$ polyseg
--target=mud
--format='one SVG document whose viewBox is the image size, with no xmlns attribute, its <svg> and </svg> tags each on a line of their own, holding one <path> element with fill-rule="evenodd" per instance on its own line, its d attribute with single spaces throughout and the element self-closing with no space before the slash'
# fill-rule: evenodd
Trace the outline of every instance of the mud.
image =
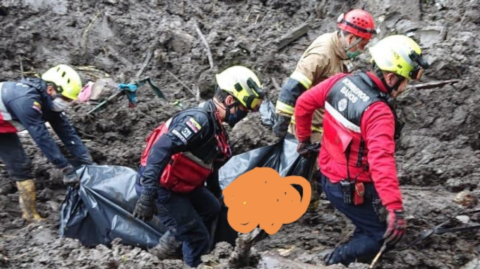
<svg viewBox="0 0 480 269">
<path fill-rule="evenodd" d="M 456 193 L 465 190 L 478 197 L 480 193 L 480 88 L 476 76 L 480 70 L 480 52 L 479 27 L 480 1 L 443 0 L 415 1 L 346 0 L 330 1 L 227 0 L 223 1 L 105 0 L 100 1 L 2 0 L 0 6 L 0 81 L 20 79 L 22 67 L 25 75 L 43 72 L 53 64 L 68 63 L 80 69 L 84 82 L 108 76 L 120 83 L 127 83 L 135 79 L 139 70 L 143 69 L 141 77 L 151 77 L 167 96 L 167 102 L 157 98 L 147 86 L 140 88 L 138 95 L 139 105 L 134 109 L 128 108 L 126 99 L 122 99 L 95 114 L 94 119 L 84 115 L 92 106 L 78 105 L 66 111 L 97 163 L 137 167 L 146 136 L 152 129 L 183 108 L 173 103 L 178 100 L 186 107 L 197 105 L 195 97 L 179 83 L 168 71 L 178 77 L 190 88 L 199 90 L 203 100 L 212 96 L 214 88 L 214 73 L 234 64 L 242 64 L 254 69 L 262 79 L 271 99 L 275 101 L 278 93 L 272 82 L 273 77 L 281 85 L 293 70 L 304 49 L 319 35 L 333 30 L 338 13 L 350 7 L 366 6 L 373 12 L 382 32 L 380 38 L 390 33 L 409 33 L 419 41 L 432 67 L 426 72 L 423 82 L 459 78 L 461 83 L 428 90 L 410 90 L 398 99 L 399 115 L 407 123 L 397 146 L 398 169 L 410 227 L 404 244 L 410 242 L 424 229 L 432 228 L 460 210 L 462 205 L 454 203 Z M 115 242 L 112 247 L 85 248 L 75 240 L 58 237 L 58 211 L 64 196 L 60 173 L 48 162 L 26 134 L 21 139 L 34 164 L 40 213 L 48 219 L 41 225 L 29 225 L 21 220 L 16 189 L 0 197 L 0 267 L 27 268 L 184 268 L 182 261 L 160 261 L 145 251 Z M 302 220 L 283 227 L 279 232 L 255 246 L 256 251 L 302 263 L 321 265 L 321 252 L 347 240 L 354 228 L 342 215 L 335 211 L 323 197 L 318 225 L 304 225 Z M 433 235 L 413 249 L 392 251 L 383 255 L 378 264 L 378 268 L 474 268 L 478 266 L 479 232 Z M 252 114 L 234 128 L 231 135 L 235 153 L 270 144 L 275 141 L 269 129 L 262 125 L 258 115 Z M 277 50 L 276 39 L 307 20 L 311 28 L 308 33 L 281 50 Z M 225 269 L 232 250 L 223 244 L 207 257 L 204 265 Z M 213 56 L 214 69 L 210 68 L 206 50 L 194 27 L 196 23 L 208 42 Z M 4 167 L 0 166 L 0 183 L 9 182 Z M 358 67 L 367 67 L 366 54 L 354 63 Z M 153 55 L 144 69 L 143 65 L 149 55 Z M 478 221 L 478 216 L 469 220 L 472 224 Z M 363 268 L 360 263 L 350 268 Z"/>
</svg>

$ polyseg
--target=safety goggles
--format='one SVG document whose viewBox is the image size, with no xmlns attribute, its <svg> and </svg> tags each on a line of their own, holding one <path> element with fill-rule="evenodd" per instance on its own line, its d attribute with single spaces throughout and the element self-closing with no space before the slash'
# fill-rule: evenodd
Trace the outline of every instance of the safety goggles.
<svg viewBox="0 0 480 269">
<path fill-rule="evenodd" d="M 244 89 L 240 83 L 236 83 L 234 86 L 236 90 L 240 93 L 244 90 L 248 93 L 248 97 L 247 95 L 243 95 L 242 101 L 244 101 L 247 108 L 253 111 L 258 111 L 261 103 L 265 95 L 262 89 L 257 85 L 253 79 L 249 78 L 247 82 L 248 89 Z"/>
<path fill-rule="evenodd" d="M 412 51 L 409 55 L 410 59 L 416 64 L 412 71 L 410 71 L 409 75 L 412 79 L 416 80 L 420 80 L 423 74 L 424 70 L 425 69 L 429 67 L 429 65 L 427 61 L 423 59 L 422 55 L 419 54 L 414 51 Z"/>
</svg>

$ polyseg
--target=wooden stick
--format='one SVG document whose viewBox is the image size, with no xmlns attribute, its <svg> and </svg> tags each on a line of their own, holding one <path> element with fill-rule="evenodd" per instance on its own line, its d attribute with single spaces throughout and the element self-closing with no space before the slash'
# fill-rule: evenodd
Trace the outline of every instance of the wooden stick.
<svg viewBox="0 0 480 269">
<path fill-rule="evenodd" d="M 86 52 L 87 48 L 87 36 L 89 31 L 93 24 L 97 19 L 98 17 L 101 13 L 101 11 L 98 11 L 97 13 L 89 24 L 84 31 L 82 37 L 82 44 Z"/>
<path fill-rule="evenodd" d="M 385 250 L 386 248 L 386 244 L 383 244 L 382 247 L 372 262 L 369 267 L 369 269 L 372 269 L 373 268 L 380 257 Z"/>
<path fill-rule="evenodd" d="M 275 43 L 277 43 L 277 49 L 279 50 L 291 43 L 305 34 L 310 30 L 309 24 L 306 22 L 291 30 L 278 39 L 277 39 Z"/>
<path fill-rule="evenodd" d="M 449 84 L 454 84 L 460 82 L 460 79 L 450 79 L 452 80 L 447 80 L 441 81 L 431 82 L 413 85 L 411 85 L 407 88 L 420 89 L 427 89 L 439 87 Z"/>
<path fill-rule="evenodd" d="M 457 28 L 457 30 L 458 32 L 461 28 L 467 13 L 466 11 L 465 13 L 462 17 L 460 23 Z M 476 0 L 471 0 L 468 5 L 467 8 L 467 10 L 471 8 L 471 7 L 475 1 Z"/>
<path fill-rule="evenodd" d="M 138 80 L 144 71 L 145 69 L 148 65 L 151 59 L 153 54 L 151 50 L 149 50 L 146 55 L 145 58 L 145 59 L 140 70 L 137 72 L 136 76 L 136 80 Z"/>
<path fill-rule="evenodd" d="M 196 96 L 195 92 L 182 81 L 176 76 L 168 70 L 166 70 L 173 78 L 183 86 L 194 96 Z"/>
<path fill-rule="evenodd" d="M 209 61 L 210 67 L 210 69 L 212 69 L 214 68 L 214 64 L 212 55 L 209 44 L 208 43 L 205 37 L 202 33 L 199 27 L 198 26 L 197 22 L 194 22 L 194 25 L 197 32 L 199 36 L 206 48 L 207 52 L 207 56 Z"/>
<path fill-rule="evenodd" d="M 275 78 L 272 77 L 271 80 L 272 78 L 272 82 L 277 91 L 280 92 L 281 90 L 281 88 Z"/>
<path fill-rule="evenodd" d="M 23 67 L 22 58 L 23 57 L 19 56 L 20 68 L 21 74 L 21 78 L 24 79 L 24 71 Z"/>
</svg>

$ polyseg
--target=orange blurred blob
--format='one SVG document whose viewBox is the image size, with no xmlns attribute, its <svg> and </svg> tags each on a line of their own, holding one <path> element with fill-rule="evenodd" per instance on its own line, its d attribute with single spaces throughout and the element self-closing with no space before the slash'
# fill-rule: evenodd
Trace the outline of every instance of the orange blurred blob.
<svg viewBox="0 0 480 269">
<path fill-rule="evenodd" d="M 224 201 L 228 208 L 228 221 L 231 227 L 238 232 L 243 233 L 248 233 L 254 230 L 258 225 L 266 232 L 271 235 L 277 232 L 283 224 L 291 223 L 297 220 L 305 213 L 310 202 L 311 194 L 311 187 L 309 182 L 304 178 L 300 176 L 289 176 L 282 178 L 274 169 L 265 167 L 261 168 L 257 168 L 245 173 L 232 182 L 228 187 L 223 190 Z M 303 190 L 303 200 L 300 196 L 300 194 L 291 184 L 300 185 Z"/>
</svg>

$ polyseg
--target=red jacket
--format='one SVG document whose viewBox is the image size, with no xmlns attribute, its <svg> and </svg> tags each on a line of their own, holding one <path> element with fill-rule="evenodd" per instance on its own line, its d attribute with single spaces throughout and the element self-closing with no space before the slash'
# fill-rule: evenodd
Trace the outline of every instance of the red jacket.
<svg viewBox="0 0 480 269">
<path fill-rule="evenodd" d="M 355 167 L 349 166 L 349 170 L 350 176 L 354 175 L 358 175 L 357 181 L 368 182 L 373 182 L 374 185 L 384 206 L 390 210 L 399 209 L 403 209 L 401 192 L 400 192 L 396 169 L 396 164 L 394 156 L 395 148 L 394 136 L 395 128 L 395 121 L 393 113 L 387 104 L 383 102 L 375 102 L 363 114 L 360 124 L 360 130 L 359 134 L 365 142 L 366 151 L 365 153 L 369 167 L 368 172 L 361 167 Z M 300 96 L 295 107 L 295 116 L 297 124 L 296 131 L 296 135 L 300 141 L 310 137 L 311 131 L 310 127 L 314 111 L 320 108 L 324 108 L 327 96 L 334 84 L 342 78 L 350 74 L 340 73 L 318 84 Z M 329 142 L 325 138 L 328 132 L 332 132 L 335 130 L 325 125 L 329 122 L 324 122 L 324 136 L 318 162 L 322 173 L 334 183 L 338 182 L 347 177 L 347 170 L 346 165 L 334 160 L 333 156 L 339 156 L 339 152 L 331 152 L 335 147 L 324 144 Z M 387 91 L 380 79 L 372 73 L 367 73 L 380 90 L 386 93 Z M 333 118 L 326 109 L 325 117 Z"/>
</svg>

